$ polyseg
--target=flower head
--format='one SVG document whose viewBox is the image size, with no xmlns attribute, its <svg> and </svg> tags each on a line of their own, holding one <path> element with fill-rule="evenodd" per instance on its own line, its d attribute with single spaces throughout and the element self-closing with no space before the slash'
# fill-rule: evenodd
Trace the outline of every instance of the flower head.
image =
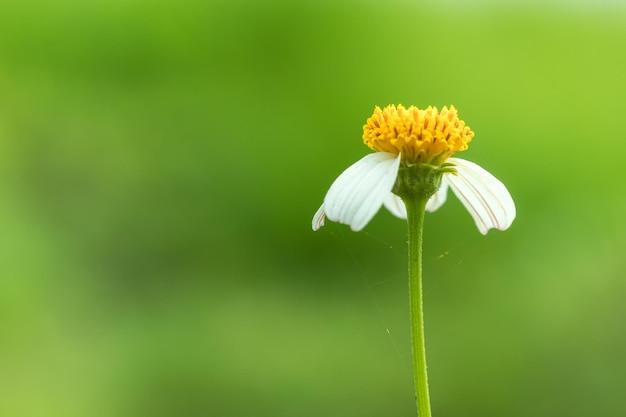
<svg viewBox="0 0 626 417">
<path fill-rule="evenodd" d="M 365 156 L 344 171 L 331 186 L 321 206 L 315 215 L 312 224 L 314 230 L 318 230 L 324 223 L 325 218 L 349 225 L 355 231 L 362 230 L 383 204 L 396 216 L 406 219 L 406 210 L 402 198 L 429 198 L 425 210 L 434 211 L 445 202 L 448 188 L 452 189 L 473 217 L 480 232 L 484 234 L 491 228 L 505 230 L 510 226 L 516 214 L 515 205 L 506 187 L 495 177 L 479 166 L 469 161 L 450 157 L 455 153 L 466 149 L 474 134 L 457 115 L 457 109 L 444 107 L 441 112 L 432 106 L 420 111 L 416 106 L 405 107 L 391 105 L 381 109 L 377 106 L 363 128 L 363 142 L 377 153 Z"/>
<path fill-rule="evenodd" d="M 466 150 L 474 134 L 464 122 L 458 118 L 456 109 L 451 105 L 450 109 L 444 106 L 441 112 L 431 106 L 423 111 L 412 105 L 408 109 L 401 105 L 390 105 L 382 109 L 376 106 L 374 113 L 363 127 L 363 139 L 365 144 L 375 151 L 380 152 L 388 152 L 395 155 L 402 154 L 402 162 L 436 164 L 444 161 L 456 152 Z"/>
</svg>

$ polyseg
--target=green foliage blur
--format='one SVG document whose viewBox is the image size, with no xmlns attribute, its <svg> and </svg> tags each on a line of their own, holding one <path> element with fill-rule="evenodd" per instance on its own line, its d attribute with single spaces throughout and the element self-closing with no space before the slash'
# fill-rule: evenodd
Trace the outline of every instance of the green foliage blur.
<svg viewBox="0 0 626 417">
<path fill-rule="evenodd" d="M 334 177 L 369 151 L 361 142 L 361 127 L 376 105 L 453 105 L 476 134 L 469 150 L 458 156 L 478 162 L 506 184 L 517 203 L 518 217 L 510 230 L 481 236 L 456 198 L 426 218 L 425 287 L 427 349 L 434 416 L 625 416 L 626 284 L 626 188 L 621 159 L 625 153 L 626 71 L 626 10 L 617 4 L 472 2 L 225 0 L 156 0 L 60 1 L 28 0 L 1 2 L 0 11 L 0 417 L 110 417 L 203 416 L 340 417 L 415 416 L 408 329 L 405 224 L 382 210 L 360 234 L 330 222 L 318 232 L 311 231 L 311 219 Z"/>
</svg>

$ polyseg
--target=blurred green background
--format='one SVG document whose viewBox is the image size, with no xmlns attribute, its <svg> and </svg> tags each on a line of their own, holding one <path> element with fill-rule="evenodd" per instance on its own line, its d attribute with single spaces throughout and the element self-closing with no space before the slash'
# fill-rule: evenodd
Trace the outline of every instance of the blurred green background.
<svg viewBox="0 0 626 417">
<path fill-rule="evenodd" d="M 621 158 L 626 150 L 624 116 L 626 109 L 626 9 L 615 3 L 554 2 L 266 1 L 107 0 L 94 2 L 29 0 L 1 2 L 0 18 L 0 415 L 9 417 L 266 416 L 414 416 L 407 305 L 405 224 L 382 210 L 361 234 L 330 222 L 318 232 L 311 231 L 311 219 L 331 182 L 341 171 L 369 151 L 361 142 L 362 125 L 377 104 L 454 105 L 476 134 L 470 150 L 460 155 L 485 167 L 506 183 L 515 199 L 519 215 L 510 230 L 481 236 L 456 198 L 426 219 L 425 254 L 426 330 L 433 411 L 436 416 L 626 416 L 625 388 L 626 192 Z"/>
</svg>

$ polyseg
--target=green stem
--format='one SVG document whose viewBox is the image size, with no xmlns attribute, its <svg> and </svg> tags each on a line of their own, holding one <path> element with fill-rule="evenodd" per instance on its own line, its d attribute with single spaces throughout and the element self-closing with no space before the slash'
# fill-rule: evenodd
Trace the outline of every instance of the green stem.
<svg viewBox="0 0 626 417">
<path fill-rule="evenodd" d="M 423 308 L 422 275 L 422 250 L 424 215 L 427 199 L 412 196 L 404 199 L 407 211 L 408 231 L 409 275 L 410 310 L 411 334 L 417 407 L 419 417 L 431 417 L 431 413 L 427 374 L 424 331 Z"/>
</svg>

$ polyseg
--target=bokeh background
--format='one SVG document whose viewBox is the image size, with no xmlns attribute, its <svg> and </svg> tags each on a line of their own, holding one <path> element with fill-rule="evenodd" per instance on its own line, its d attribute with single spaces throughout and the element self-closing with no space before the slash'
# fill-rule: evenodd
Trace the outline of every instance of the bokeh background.
<svg viewBox="0 0 626 417">
<path fill-rule="evenodd" d="M 517 203 L 518 217 L 510 230 L 481 236 L 456 198 L 426 219 L 425 254 L 426 329 L 433 411 L 436 416 L 625 416 L 626 208 L 624 173 L 626 89 L 626 10 L 621 2 L 563 1 L 511 2 L 481 1 L 268 1 L 26 0 L 0 3 L 0 413 L 8 417 L 301 416 L 414 416 L 407 305 L 405 223 L 382 211 L 360 234 L 333 223 L 314 233 L 310 221 L 331 182 L 342 170 L 369 151 L 360 140 L 362 126 L 376 104 L 454 105 L 476 134 L 469 150 L 460 156 L 478 162 L 506 183 Z"/>
</svg>

